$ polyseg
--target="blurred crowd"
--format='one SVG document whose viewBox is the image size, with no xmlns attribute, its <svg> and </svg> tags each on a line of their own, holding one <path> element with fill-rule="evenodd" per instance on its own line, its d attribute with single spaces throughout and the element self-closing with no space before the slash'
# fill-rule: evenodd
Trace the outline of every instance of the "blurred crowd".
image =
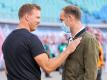
<svg viewBox="0 0 107 80">
<path fill-rule="evenodd" d="M 0 70 L 3 70 L 4 68 L 4 61 L 2 51 L 1 47 L 2 49 L 2 45 L 4 40 L 4 36 L 2 30 L 0 28 Z"/>
</svg>

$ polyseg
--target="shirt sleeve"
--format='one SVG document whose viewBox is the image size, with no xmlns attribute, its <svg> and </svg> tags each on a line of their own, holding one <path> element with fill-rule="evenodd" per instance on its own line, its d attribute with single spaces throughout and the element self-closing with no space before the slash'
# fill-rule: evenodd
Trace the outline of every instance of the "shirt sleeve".
<svg viewBox="0 0 107 80">
<path fill-rule="evenodd" d="M 97 73 L 97 69 L 98 55 L 98 44 L 97 40 L 93 38 L 90 38 L 86 40 L 85 45 L 84 58 L 85 72 L 84 76 L 84 80 L 96 80 Z"/>
<path fill-rule="evenodd" d="M 34 57 L 40 54 L 45 53 L 46 53 L 42 43 L 39 38 L 35 35 L 32 35 L 30 42 L 30 49 L 33 56 Z"/>
</svg>

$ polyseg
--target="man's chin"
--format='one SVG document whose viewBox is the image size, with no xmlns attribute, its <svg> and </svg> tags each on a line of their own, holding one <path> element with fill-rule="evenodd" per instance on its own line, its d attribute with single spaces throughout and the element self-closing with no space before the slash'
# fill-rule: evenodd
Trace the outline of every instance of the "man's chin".
<svg viewBox="0 0 107 80">
<path fill-rule="evenodd" d="M 37 29 L 32 29 L 31 32 L 35 31 Z"/>
<path fill-rule="evenodd" d="M 32 32 L 36 30 L 35 27 L 34 29 L 30 29 L 30 32 Z"/>
</svg>

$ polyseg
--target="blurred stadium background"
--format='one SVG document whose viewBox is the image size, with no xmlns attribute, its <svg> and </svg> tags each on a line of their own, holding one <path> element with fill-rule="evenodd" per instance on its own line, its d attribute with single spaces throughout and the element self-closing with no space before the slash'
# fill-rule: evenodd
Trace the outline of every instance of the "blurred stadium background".
<svg viewBox="0 0 107 80">
<path fill-rule="evenodd" d="M 104 69 L 102 77 L 103 79 L 101 80 L 107 80 L 107 58 L 106 60 L 107 52 L 107 0 L 0 0 L 0 49 L 1 47 L 2 43 L 5 38 L 7 37 L 10 32 L 16 28 L 19 21 L 18 20 L 18 10 L 20 6 L 26 3 L 35 3 L 41 6 L 42 10 L 41 11 L 41 22 L 36 32 L 35 30 L 33 33 L 38 35 L 38 36 L 41 40 L 44 43 L 42 44 L 48 43 L 48 46 L 51 46 L 49 54 L 50 53 L 54 53 L 54 56 L 58 56 L 59 52 L 58 47 L 61 42 L 61 41 L 65 40 L 63 36 L 65 36 L 64 32 L 60 29 L 61 24 L 59 20 L 59 15 L 62 8 L 68 5 L 75 5 L 79 7 L 82 11 L 82 18 L 81 20 L 85 26 L 90 28 L 91 29 L 93 33 L 99 32 L 101 35 L 101 42 L 103 47 L 105 66 L 104 64 Z M 4 73 L 2 70 L 4 67 L 3 62 L 1 57 L 2 55 L 1 49 L 0 51 L 0 61 L 1 59 L 0 65 L 1 70 L 0 74 L 0 80 L 6 80 L 4 74 Z M 61 80 L 61 77 L 55 76 L 57 78 L 50 78 L 49 80 Z M 57 74 L 61 76 L 61 75 L 55 72 L 56 73 L 52 73 L 51 76 L 56 75 L 58 75 Z M 48 79 L 43 77 L 43 79 L 44 79 L 48 80 Z M 55 54 L 56 53 L 58 54 Z"/>
</svg>

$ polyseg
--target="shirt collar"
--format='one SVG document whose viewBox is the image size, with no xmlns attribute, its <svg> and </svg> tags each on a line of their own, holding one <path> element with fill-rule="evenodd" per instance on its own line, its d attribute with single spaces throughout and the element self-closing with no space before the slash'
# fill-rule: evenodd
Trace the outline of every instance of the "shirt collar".
<svg viewBox="0 0 107 80">
<path fill-rule="evenodd" d="M 69 41 L 72 41 L 77 35 L 78 34 L 81 32 L 84 32 L 82 31 L 86 28 L 83 26 L 74 36 L 69 38 Z"/>
<path fill-rule="evenodd" d="M 73 36 L 71 37 L 73 38 L 80 32 L 85 28 L 84 26 Z"/>
</svg>

